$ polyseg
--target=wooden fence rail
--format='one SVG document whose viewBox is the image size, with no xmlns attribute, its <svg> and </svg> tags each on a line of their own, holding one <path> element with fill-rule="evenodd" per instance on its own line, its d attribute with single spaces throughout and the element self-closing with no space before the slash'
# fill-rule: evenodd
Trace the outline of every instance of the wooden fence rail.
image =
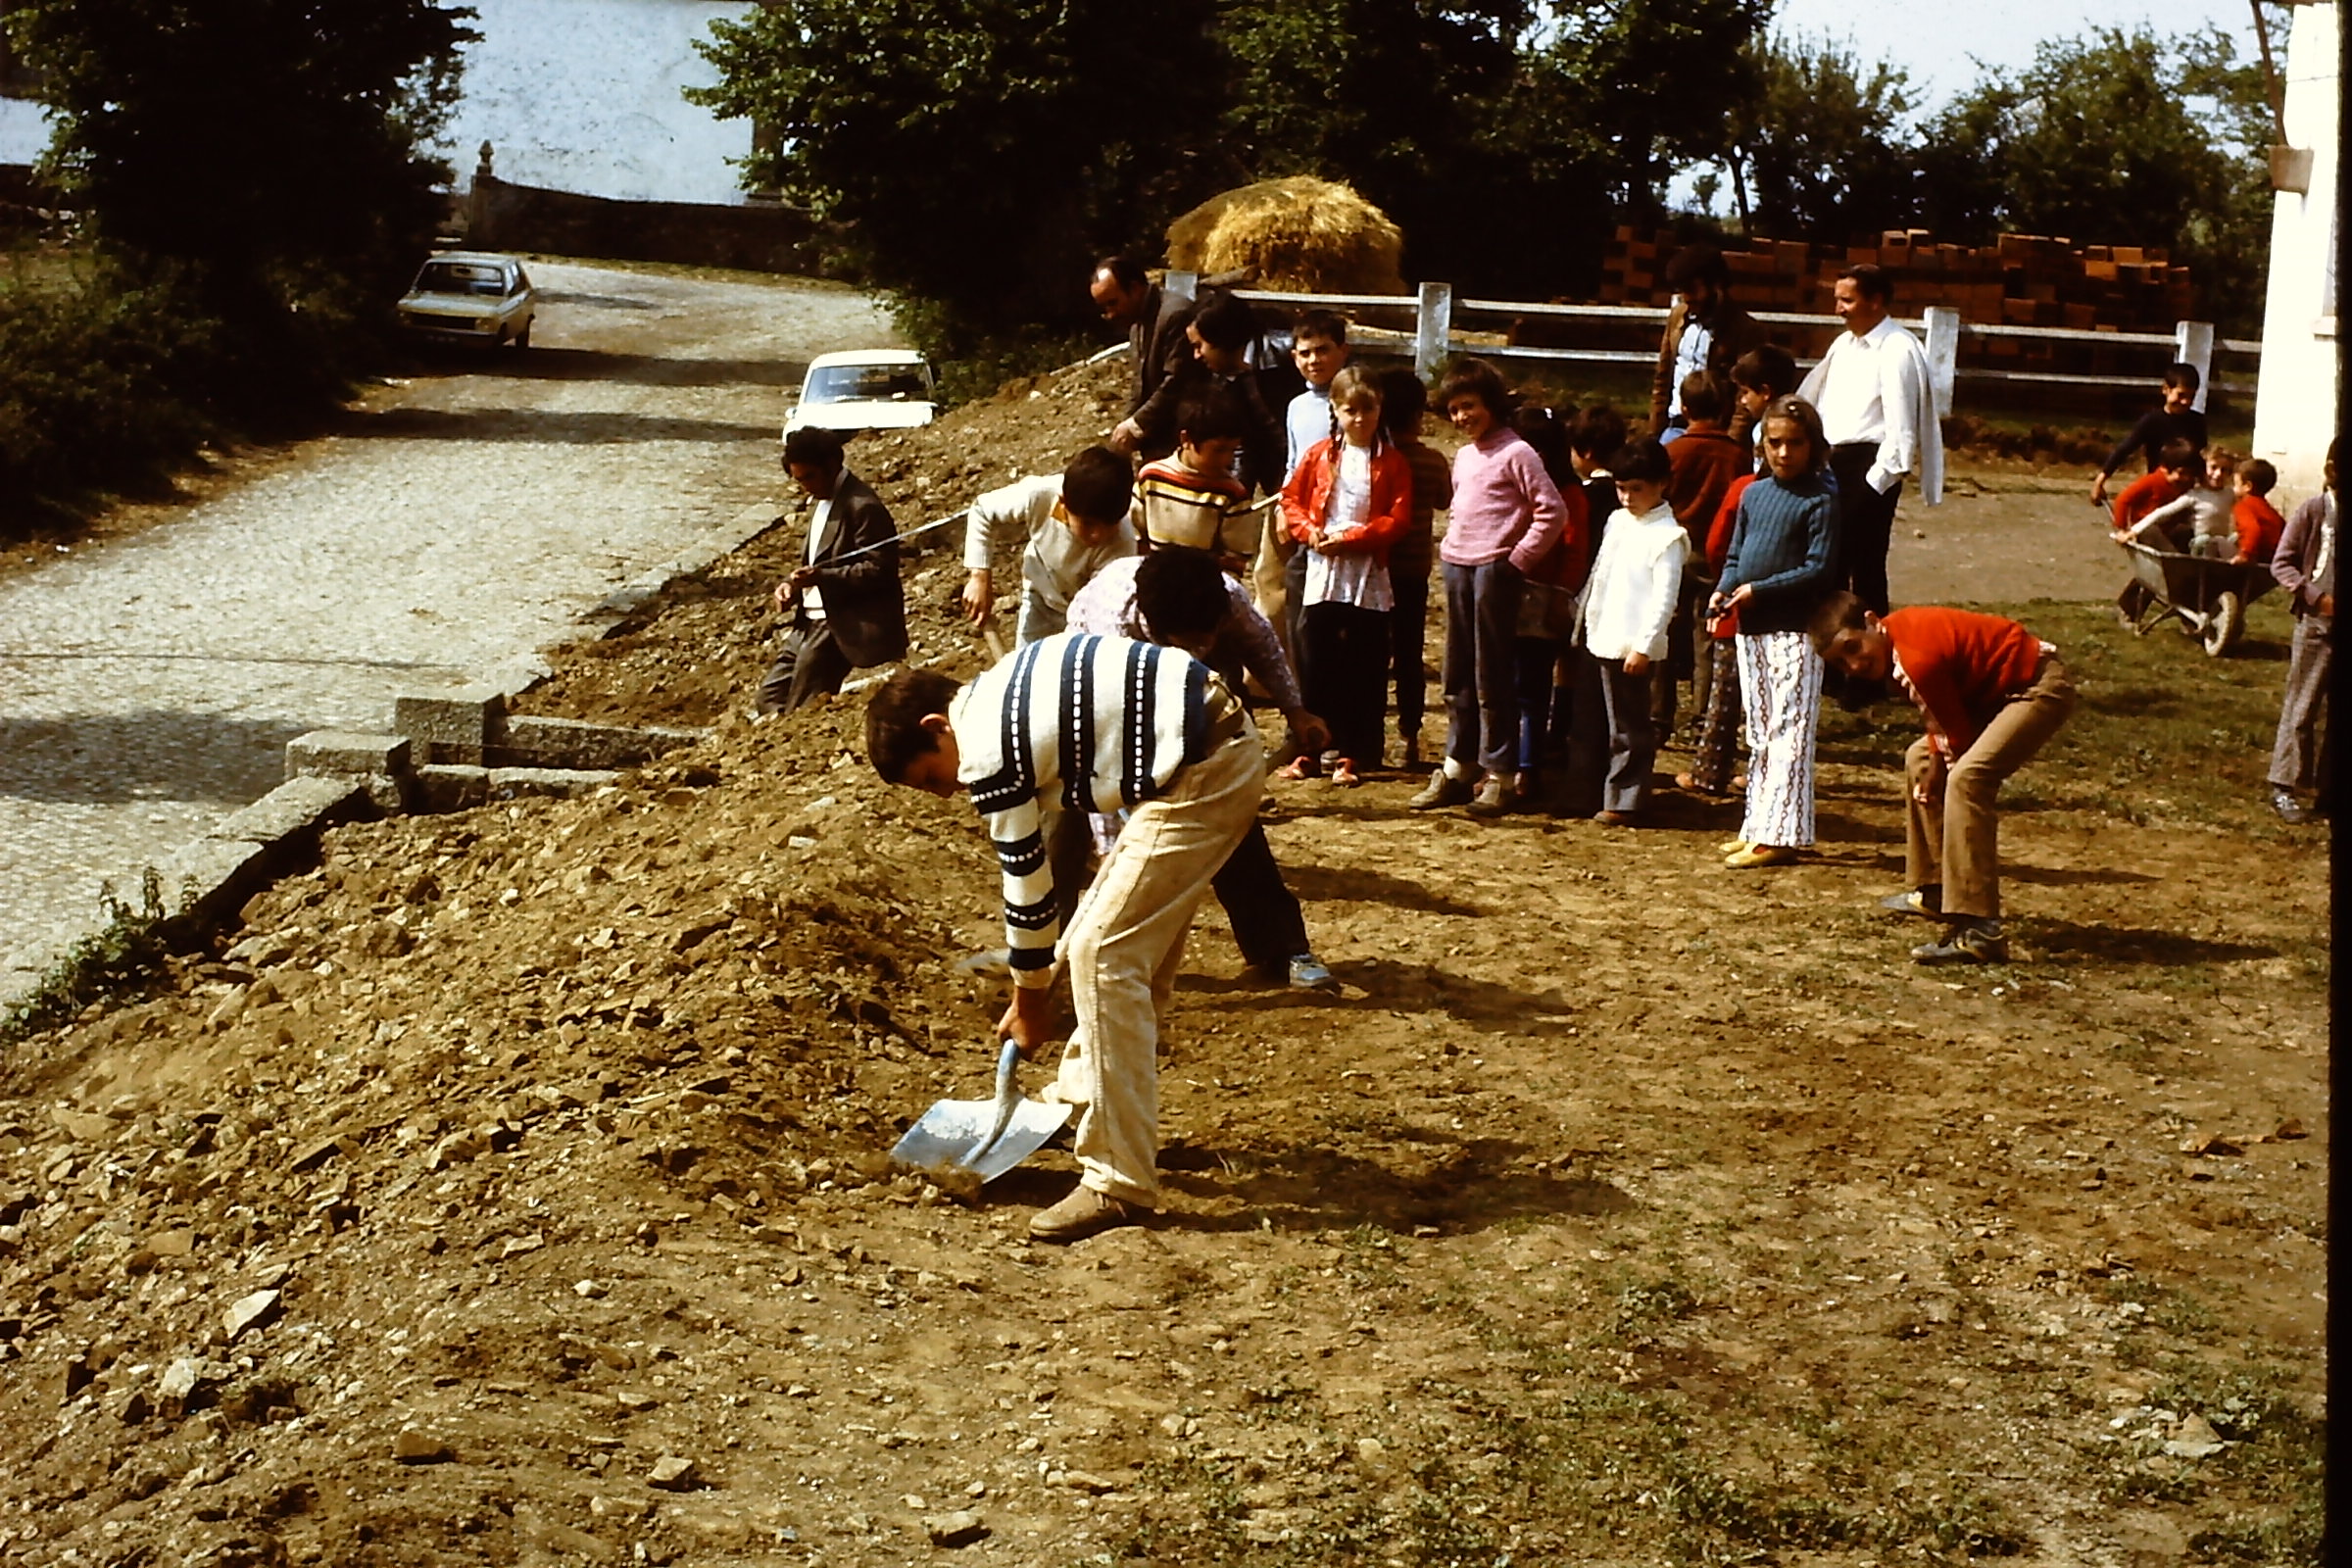
<svg viewBox="0 0 2352 1568">
<path fill-rule="evenodd" d="M 1506 345 L 1463 338 L 1455 332 L 1455 314 L 1663 325 L 1669 313 L 1663 308 L 1609 305 L 1574 305 L 1457 298 L 1446 282 L 1425 282 L 1411 295 L 1329 295 L 1264 290 L 1236 290 L 1238 297 L 1251 303 L 1411 314 L 1412 329 L 1350 325 L 1350 339 L 1410 350 L 1418 373 L 1431 377 L 1453 353 L 1475 353 L 1489 358 L 1599 365 L 1647 365 L 1655 363 L 1654 350 Z M 2172 335 L 1968 322 L 1949 307 L 1929 307 L 1920 318 L 1899 318 L 1899 323 L 1921 335 L 1927 349 L 1939 416 L 1950 416 L 1958 380 L 2132 389 L 2147 387 L 2151 374 L 2120 376 L 1958 366 L 1962 338 L 2001 338 L 2170 350 L 2171 360 L 2195 367 L 2201 379 L 2194 407 L 2204 410 L 2210 389 L 2252 394 L 2253 379 L 2215 381 L 2212 363 L 2220 353 L 2260 360 L 2259 341 L 2218 338 L 2211 322 L 2180 321 Z M 1767 324 L 1837 328 L 1841 321 L 1831 315 L 1756 312 L 1753 318 Z M 1165 291 L 1190 299 L 1198 287 L 1197 274 L 1171 270 L 1162 284 Z M 1800 368 L 1816 362 L 1799 357 Z"/>
</svg>

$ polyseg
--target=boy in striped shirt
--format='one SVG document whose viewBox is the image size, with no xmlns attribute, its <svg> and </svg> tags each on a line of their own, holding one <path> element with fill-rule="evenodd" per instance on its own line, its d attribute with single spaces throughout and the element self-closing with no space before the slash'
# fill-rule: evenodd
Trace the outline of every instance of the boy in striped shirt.
<svg viewBox="0 0 2352 1568">
<path fill-rule="evenodd" d="M 1141 1220 L 1156 1204 L 1157 1036 L 1190 921 L 1212 880 L 1255 819 L 1266 770 L 1262 745 L 1242 702 L 1199 658 L 1227 609 L 1221 590 L 1215 597 L 1172 593 L 1164 605 L 1146 592 L 1143 612 L 1167 646 L 1067 632 L 1026 646 L 962 687 L 936 670 L 904 670 L 882 686 L 867 708 L 868 756 L 883 779 L 948 798 L 969 791 L 1002 864 L 1005 931 L 1015 988 L 998 1030 L 1031 1055 L 1048 1040 L 1055 958 L 1067 971 L 1077 1020 L 1051 1096 L 1082 1107 L 1073 1145 L 1083 1172 L 1080 1189 L 1031 1220 L 1032 1239 L 1064 1244 Z M 1116 844 L 1063 931 L 1047 843 L 1061 810 L 1128 811 Z"/>
</svg>

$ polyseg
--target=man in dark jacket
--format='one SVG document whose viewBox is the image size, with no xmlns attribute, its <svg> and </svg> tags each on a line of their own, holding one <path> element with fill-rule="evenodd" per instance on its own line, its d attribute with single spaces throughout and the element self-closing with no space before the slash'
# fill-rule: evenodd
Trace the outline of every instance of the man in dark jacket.
<svg viewBox="0 0 2352 1568">
<path fill-rule="evenodd" d="M 1134 374 L 1126 417 L 1112 432 L 1111 445 L 1132 456 L 1141 446 L 1144 431 L 1133 416 L 1150 402 L 1171 372 L 1190 361 L 1192 351 L 1184 330 L 1193 313 L 1193 302 L 1181 296 L 1167 296 L 1133 258 L 1119 254 L 1100 261 L 1090 282 L 1090 296 L 1104 322 L 1127 328 Z"/>
<path fill-rule="evenodd" d="M 1662 439 L 1667 429 L 1679 430 L 1688 424 L 1677 396 L 1685 375 L 1701 369 L 1728 387 L 1732 366 L 1743 355 L 1767 341 L 1763 327 L 1730 299 L 1730 272 L 1721 252 L 1710 246 L 1690 246 L 1678 251 L 1669 262 L 1664 276 L 1674 296 L 1653 371 L 1650 430 Z M 1747 439 L 1751 420 L 1735 407 L 1729 433 L 1736 439 Z"/>
<path fill-rule="evenodd" d="M 895 520 L 869 486 L 847 469 L 841 436 L 832 430 L 805 426 L 786 437 L 783 464 L 795 482 L 814 501 L 803 564 L 773 593 L 775 608 L 792 618 L 781 650 L 760 684 L 757 711 L 762 714 L 790 711 L 819 695 L 837 694 L 852 668 L 879 665 L 903 656 L 907 640 Z"/>
</svg>

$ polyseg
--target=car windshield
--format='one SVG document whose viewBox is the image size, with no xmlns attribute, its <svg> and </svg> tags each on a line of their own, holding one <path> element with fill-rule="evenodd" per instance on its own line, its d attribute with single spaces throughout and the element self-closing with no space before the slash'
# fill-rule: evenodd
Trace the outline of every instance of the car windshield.
<svg viewBox="0 0 2352 1568">
<path fill-rule="evenodd" d="M 506 295 L 505 270 L 494 265 L 453 262 L 428 263 L 419 273 L 416 287 L 418 293 L 467 294 L 497 298 Z"/>
<path fill-rule="evenodd" d="M 929 401 L 932 396 L 927 368 L 920 366 L 848 366 L 819 367 L 809 372 L 803 401 L 817 403 L 852 401 Z"/>
</svg>

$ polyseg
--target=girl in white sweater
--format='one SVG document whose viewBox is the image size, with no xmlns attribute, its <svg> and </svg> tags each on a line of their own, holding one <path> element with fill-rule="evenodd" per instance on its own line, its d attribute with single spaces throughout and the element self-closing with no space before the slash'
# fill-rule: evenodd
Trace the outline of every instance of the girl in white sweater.
<svg viewBox="0 0 2352 1568">
<path fill-rule="evenodd" d="M 1573 773 L 1585 780 L 1605 769 L 1597 822 L 1629 826 L 1644 807 L 1658 741 L 1651 706 L 1650 664 L 1663 656 L 1690 544 L 1662 496 L 1670 470 L 1666 451 L 1656 440 L 1631 443 L 1608 462 L 1622 505 L 1609 518 L 1578 610 L 1576 633 L 1590 661 L 1585 699 L 1575 703 L 1571 745 Z"/>
</svg>

